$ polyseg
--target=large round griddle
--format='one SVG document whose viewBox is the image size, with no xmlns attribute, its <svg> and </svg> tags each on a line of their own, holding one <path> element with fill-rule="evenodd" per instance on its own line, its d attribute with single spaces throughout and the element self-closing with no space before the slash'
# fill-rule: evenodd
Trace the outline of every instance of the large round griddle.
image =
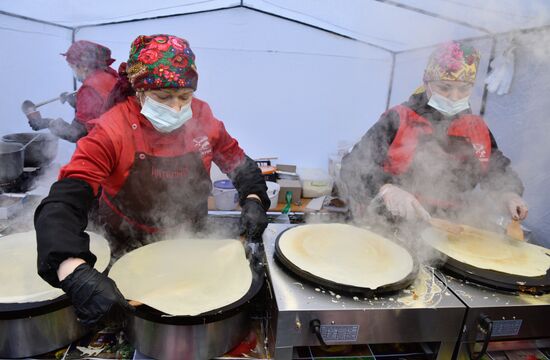
<svg viewBox="0 0 550 360">
<path fill-rule="evenodd" d="M 170 315 L 155 309 L 145 304 L 137 306 L 133 315 L 157 323 L 172 325 L 195 325 L 211 323 L 226 319 L 240 312 L 249 306 L 254 297 L 258 294 L 264 283 L 264 276 L 262 272 L 252 269 L 252 280 L 250 288 L 244 296 L 238 300 L 221 308 L 216 309 L 194 316 L 176 316 Z"/>
<path fill-rule="evenodd" d="M 498 290 L 513 292 L 523 292 L 538 295 L 550 292 L 550 270 L 548 270 L 544 276 L 534 277 L 528 277 L 510 274 L 493 270 L 478 268 L 450 257 L 434 248 L 436 254 L 445 259 L 440 263 L 439 267 L 445 272 L 456 277 Z"/>
<path fill-rule="evenodd" d="M 42 315 L 53 312 L 55 311 L 72 305 L 70 301 L 66 295 L 61 295 L 55 299 L 37 302 L 17 303 L 0 303 L 0 320 L 10 320 L 19 318 L 23 318 Z"/>
<path fill-rule="evenodd" d="M 371 297 L 378 295 L 393 293 L 403 289 L 411 285 L 416 278 L 418 273 L 419 267 L 417 260 L 413 257 L 413 268 L 410 274 L 400 281 L 382 286 L 374 289 L 338 283 L 315 275 L 298 267 L 286 257 L 280 249 L 279 242 L 282 235 L 294 227 L 290 227 L 279 233 L 276 239 L 274 257 L 277 262 L 292 275 L 294 275 L 305 281 L 306 281 L 315 286 L 320 286 L 327 289 L 350 295 L 359 295 L 367 297 Z"/>
<path fill-rule="evenodd" d="M 441 252 L 434 247 L 430 246 L 434 252 L 441 260 L 438 265 L 442 270 L 456 277 L 498 290 L 513 292 L 523 292 L 533 294 L 541 294 L 550 292 L 550 268 L 544 276 L 534 277 L 530 277 L 515 275 L 494 270 L 479 268 L 457 260 Z M 498 235 L 511 241 L 519 241 L 508 237 L 507 235 Z"/>
</svg>

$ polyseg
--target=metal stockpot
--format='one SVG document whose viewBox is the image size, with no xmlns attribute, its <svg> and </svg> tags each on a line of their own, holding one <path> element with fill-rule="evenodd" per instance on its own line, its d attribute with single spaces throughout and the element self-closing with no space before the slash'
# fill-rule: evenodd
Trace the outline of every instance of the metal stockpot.
<svg viewBox="0 0 550 360">
<path fill-rule="evenodd" d="M 214 310 L 197 316 L 168 316 L 145 305 L 137 306 L 135 313 L 131 314 L 126 325 L 126 332 L 131 343 L 142 353 L 153 358 L 166 359 L 204 360 L 225 354 L 239 344 L 250 331 L 250 319 L 251 301 L 259 292 L 263 285 L 264 274 L 255 271 L 250 289 L 240 300 L 223 308 Z"/>
<path fill-rule="evenodd" d="M 24 146 L 24 167 L 39 167 L 49 165 L 56 157 L 58 149 L 58 137 L 48 133 L 15 133 L 2 136 L 2 141 L 8 143 L 18 143 Z M 39 135 L 39 137 L 34 140 L 33 139 Z M 28 143 L 32 140 L 32 143 Z"/>
<path fill-rule="evenodd" d="M 77 322 L 74 310 L 67 297 L 64 295 L 55 300 L 32 303 L 8 304 L 0 304 L 0 358 L 24 358 L 49 352 L 61 348 L 82 337 L 86 334 L 87 330 Z"/>
<path fill-rule="evenodd" d="M 15 180 L 23 173 L 24 155 L 23 146 L 18 143 L 14 143 L 0 142 L 0 182 L 9 182 Z"/>
</svg>

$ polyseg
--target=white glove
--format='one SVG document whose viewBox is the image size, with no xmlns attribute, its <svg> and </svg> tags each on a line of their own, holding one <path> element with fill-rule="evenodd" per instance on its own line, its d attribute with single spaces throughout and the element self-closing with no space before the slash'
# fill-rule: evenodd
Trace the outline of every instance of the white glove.
<svg viewBox="0 0 550 360">
<path fill-rule="evenodd" d="M 503 199 L 508 210 L 513 220 L 523 220 L 527 217 L 528 211 L 528 207 L 526 203 L 517 193 L 508 192 L 503 194 Z"/>
<path fill-rule="evenodd" d="M 392 215 L 401 217 L 409 221 L 419 220 L 428 221 L 431 217 L 430 215 L 423 207 L 413 195 L 403 190 L 396 186 L 390 184 L 384 184 L 381 188 L 378 195 L 382 198 L 387 209 Z"/>
</svg>

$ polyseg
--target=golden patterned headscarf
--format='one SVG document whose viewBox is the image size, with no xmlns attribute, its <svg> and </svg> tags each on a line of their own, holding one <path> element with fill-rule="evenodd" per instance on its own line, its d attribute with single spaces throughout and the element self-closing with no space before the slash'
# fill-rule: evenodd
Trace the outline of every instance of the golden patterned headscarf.
<svg viewBox="0 0 550 360">
<path fill-rule="evenodd" d="M 479 52 L 473 47 L 460 42 L 453 41 L 438 46 L 430 56 L 423 78 L 424 82 L 437 81 L 441 80 L 458 81 L 473 83 L 475 82 L 476 74 L 480 59 Z"/>
</svg>

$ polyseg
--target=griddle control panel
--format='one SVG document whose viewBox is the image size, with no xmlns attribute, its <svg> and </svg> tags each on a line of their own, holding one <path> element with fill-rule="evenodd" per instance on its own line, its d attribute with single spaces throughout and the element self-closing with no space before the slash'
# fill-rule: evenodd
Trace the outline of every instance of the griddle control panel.
<svg viewBox="0 0 550 360">
<path fill-rule="evenodd" d="M 343 342 L 347 343 L 352 342 L 356 342 L 358 337 L 359 325 L 320 325 L 320 331 L 321 335 L 324 341 L 333 343 L 336 342 Z"/>
<path fill-rule="evenodd" d="M 499 320 L 493 321 L 493 326 L 491 335 L 492 337 L 505 336 L 517 336 L 519 333 L 522 324 L 522 320 L 518 319 L 519 320 Z"/>
</svg>

